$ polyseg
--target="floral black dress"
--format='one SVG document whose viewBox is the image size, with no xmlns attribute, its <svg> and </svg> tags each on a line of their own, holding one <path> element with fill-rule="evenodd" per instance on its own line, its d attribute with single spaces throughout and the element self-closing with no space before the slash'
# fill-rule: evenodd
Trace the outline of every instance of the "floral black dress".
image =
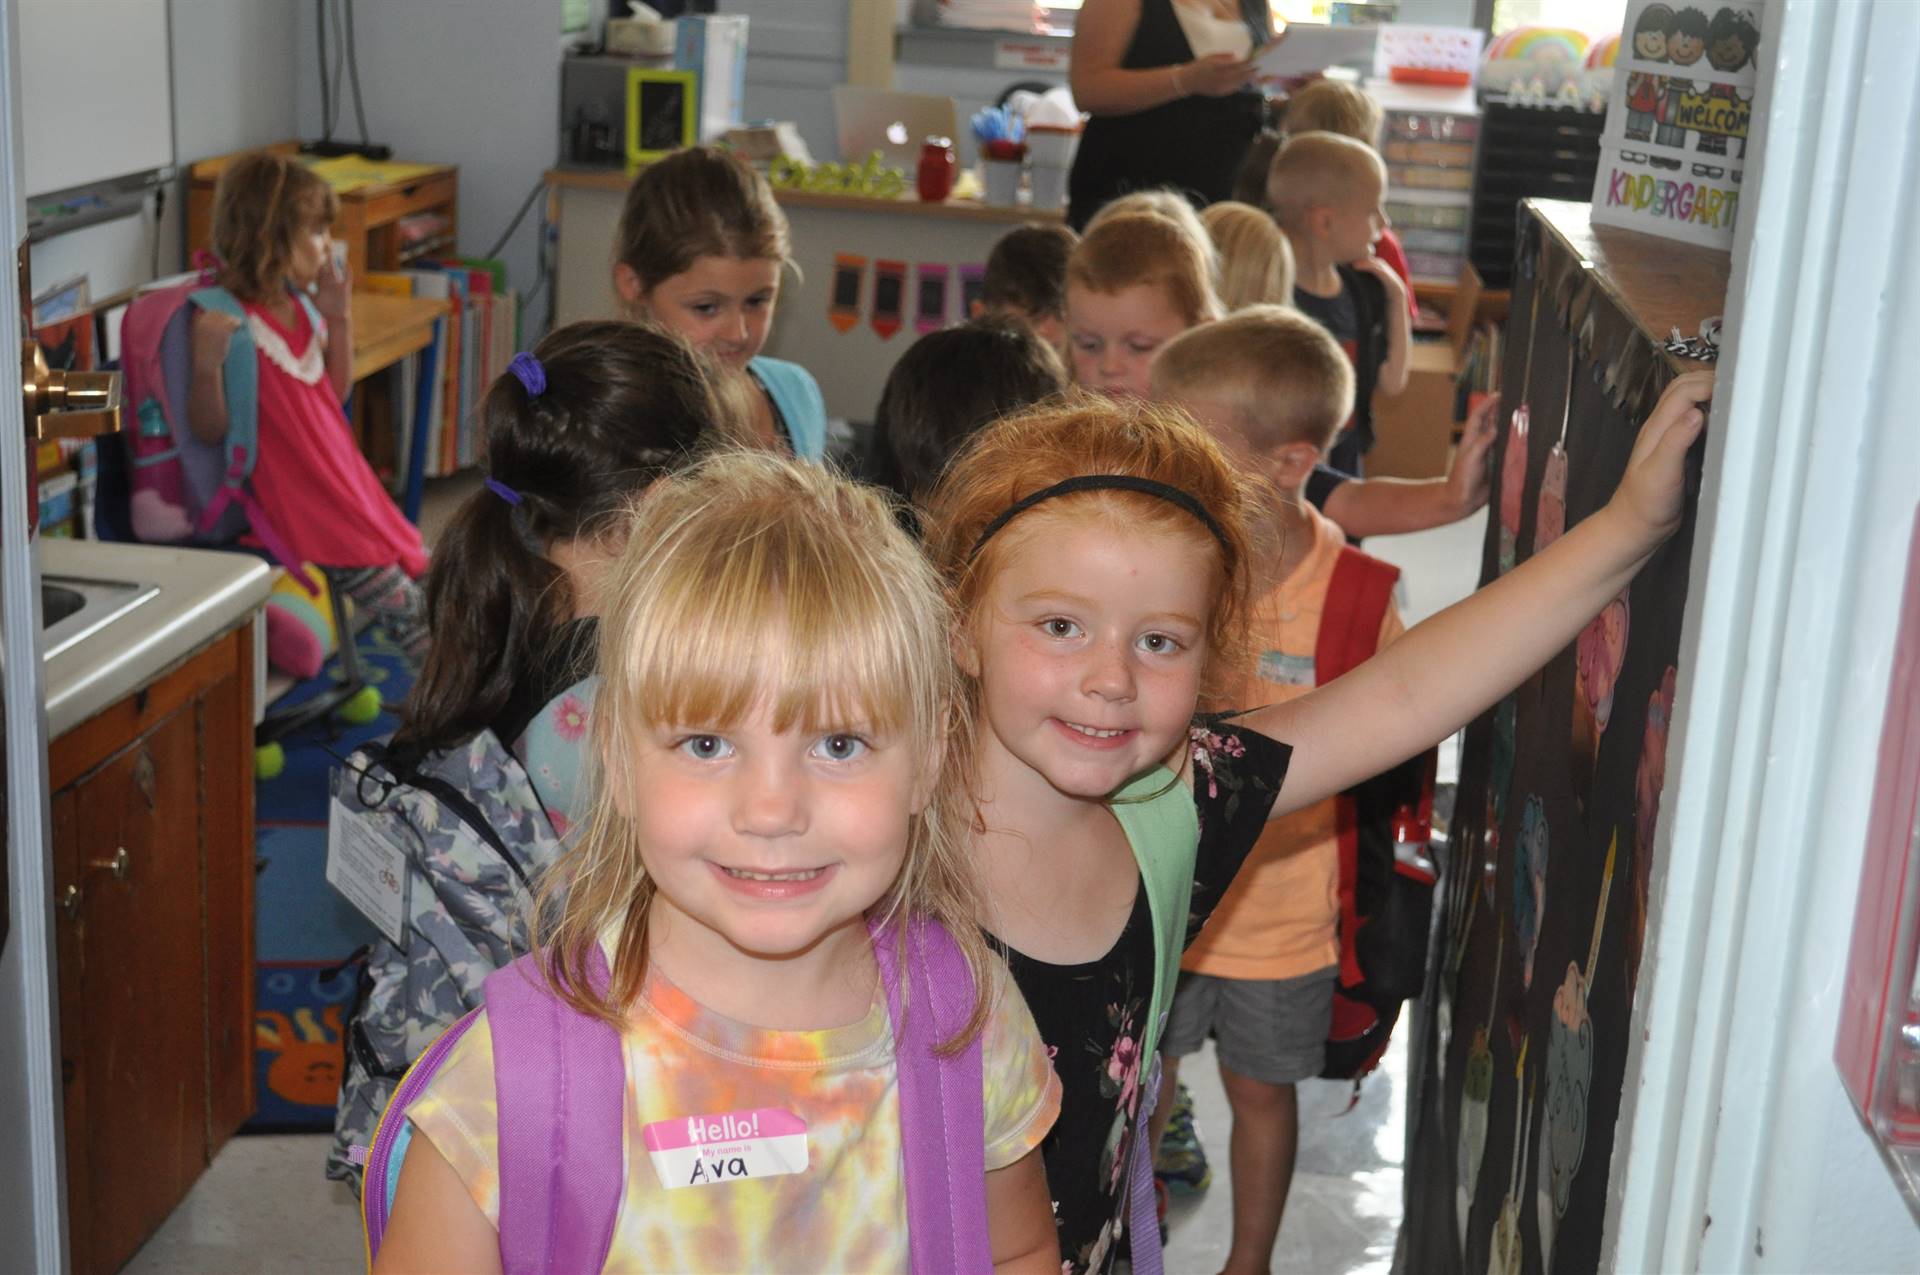
<svg viewBox="0 0 1920 1275">
<path fill-rule="evenodd" d="M 1064 1090 L 1061 1112 L 1042 1149 L 1052 1194 L 1064 1275 L 1110 1272 L 1121 1247 L 1130 1154 L 1147 1071 L 1141 1054 L 1153 989 L 1155 962 L 1153 925 L 1145 881 L 1140 882 L 1130 917 L 1113 947 L 1096 961 L 1075 965 L 1051 965 L 999 944 L 1051 1053 Z M 1219 718 L 1197 719 L 1193 730 L 1194 798 L 1200 830 L 1186 942 L 1197 935 L 1263 831 L 1266 817 L 1283 779 L 1291 748 Z"/>
</svg>

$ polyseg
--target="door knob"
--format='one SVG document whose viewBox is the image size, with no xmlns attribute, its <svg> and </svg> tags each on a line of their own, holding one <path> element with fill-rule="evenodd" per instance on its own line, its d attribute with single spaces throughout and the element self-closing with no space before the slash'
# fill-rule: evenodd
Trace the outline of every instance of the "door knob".
<svg viewBox="0 0 1920 1275">
<path fill-rule="evenodd" d="M 82 893 L 77 885 L 68 884 L 58 897 L 58 905 L 68 920 L 78 920 L 82 903 Z"/>
<path fill-rule="evenodd" d="M 120 430 L 121 386 L 119 373 L 50 370 L 36 340 L 22 341 L 22 384 L 25 413 L 32 436 L 39 441 L 55 438 L 83 438 Z"/>
</svg>

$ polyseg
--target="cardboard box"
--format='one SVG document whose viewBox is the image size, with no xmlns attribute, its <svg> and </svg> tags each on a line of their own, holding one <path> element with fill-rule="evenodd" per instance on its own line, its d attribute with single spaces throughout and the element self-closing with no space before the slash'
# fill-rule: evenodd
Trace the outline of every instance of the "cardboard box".
<svg viewBox="0 0 1920 1275">
<path fill-rule="evenodd" d="M 1454 430 L 1454 352 L 1445 341 L 1415 341 L 1409 352 L 1409 376 L 1406 388 L 1395 397 L 1377 393 L 1373 402 L 1375 444 L 1364 460 L 1367 477 L 1427 478 L 1445 475 L 1448 467 Z"/>
</svg>

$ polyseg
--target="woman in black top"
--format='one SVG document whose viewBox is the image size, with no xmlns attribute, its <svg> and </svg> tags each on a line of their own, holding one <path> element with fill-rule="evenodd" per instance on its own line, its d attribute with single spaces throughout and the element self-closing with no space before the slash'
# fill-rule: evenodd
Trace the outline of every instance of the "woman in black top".
<svg viewBox="0 0 1920 1275">
<path fill-rule="evenodd" d="M 1195 21 L 1231 31 L 1235 17 L 1246 29 L 1249 51 L 1273 38 L 1267 0 L 1085 0 L 1076 25 L 1069 82 L 1077 104 L 1092 115 L 1083 133 L 1069 181 L 1068 222 L 1078 231 L 1107 200 L 1134 190 L 1171 186 L 1202 205 L 1228 198 L 1242 154 L 1259 131 L 1264 115 L 1263 97 L 1251 84 L 1251 57 L 1222 52 L 1197 57 L 1175 7 L 1189 7 Z"/>
</svg>

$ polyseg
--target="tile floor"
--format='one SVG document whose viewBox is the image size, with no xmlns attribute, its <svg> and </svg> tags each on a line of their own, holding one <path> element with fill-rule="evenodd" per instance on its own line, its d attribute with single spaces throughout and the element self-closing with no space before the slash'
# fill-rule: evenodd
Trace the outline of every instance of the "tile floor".
<svg viewBox="0 0 1920 1275">
<path fill-rule="evenodd" d="M 126 1269 L 129 1275 L 230 1273 L 234 1275 L 317 1275 L 361 1271 L 364 1260 L 355 1201 L 346 1189 L 322 1176 L 327 1140 L 321 1135 L 235 1138 L 181 1205 Z M 1301 1090 L 1301 1142 L 1297 1170 L 1274 1261 L 1274 1272 L 1383 1273 L 1390 1269 L 1401 1207 L 1406 1064 L 1403 1026 L 1380 1071 L 1364 1085 L 1358 1105 L 1346 1112 L 1350 1087 L 1334 1082 L 1308 1082 Z M 1206 1275 L 1217 1270 L 1227 1251 L 1231 1222 L 1230 1186 L 1224 1164 L 1229 1112 L 1209 1048 L 1182 1068 L 1194 1096 L 1197 1128 L 1215 1160 L 1213 1185 L 1197 1196 L 1175 1197 L 1165 1266 L 1171 1275 Z M 1402 607 L 1410 625 L 1470 591 L 1477 572 L 1485 521 L 1483 515 L 1438 531 L 1371 541 L 1368 548 L 1407 572 Z M 433 484 L 422 521 L 431 535 L 477 482 L 458 478 Z"/>
</svg>

